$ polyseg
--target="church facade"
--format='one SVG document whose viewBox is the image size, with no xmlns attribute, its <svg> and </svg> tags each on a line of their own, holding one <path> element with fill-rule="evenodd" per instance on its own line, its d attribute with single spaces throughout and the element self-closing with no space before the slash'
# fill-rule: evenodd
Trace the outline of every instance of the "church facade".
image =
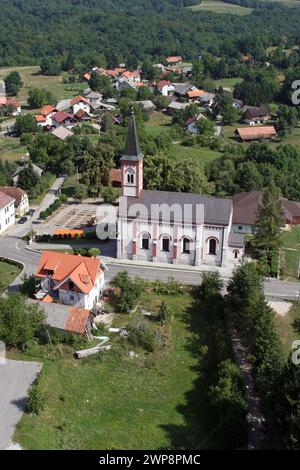
<svg viewBox="0 0 300 470">
<path fill-rule="evenodd" d="M 134 115 L 132 114 L 130 118 L 125 148 L 125 153 L 121 160 L 122 188 L 122 195 L 120 199 L 117 224 L 117 255 L 118 259 L 143 260 L 153 262 L 170 263 L 174 264 L 178 263 L 199 266 L 203 264 L 225 267 L 238 261 L 244 255 L 244 239 L 242 235 L 232 232 L 233 203 L 231 199 L 223 199 L 197 194 L 149 190 L 143 190 L 143 156 L 140 149 Z"/>
</svg>

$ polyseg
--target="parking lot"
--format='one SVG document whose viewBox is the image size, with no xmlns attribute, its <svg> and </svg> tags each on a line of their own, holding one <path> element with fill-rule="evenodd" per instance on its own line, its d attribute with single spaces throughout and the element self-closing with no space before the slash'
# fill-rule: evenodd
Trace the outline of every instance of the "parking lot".
<svg viewBox="0 0 300 470">
<path fill-rule="evenodd" d="M 78 204 L 63 205 L 54 215 L 49 217 L 49 219 L 44 222 L 35 225 L 34 229 L 40 233 L 48 233 L 52 234 L 55 230 L 60 229 L 80 229 L 87 225 L 88 221 L 92 219 L 96 214 L 98 206 L 94 204 L 89 204 L 84 203 Z"/>
</svg>

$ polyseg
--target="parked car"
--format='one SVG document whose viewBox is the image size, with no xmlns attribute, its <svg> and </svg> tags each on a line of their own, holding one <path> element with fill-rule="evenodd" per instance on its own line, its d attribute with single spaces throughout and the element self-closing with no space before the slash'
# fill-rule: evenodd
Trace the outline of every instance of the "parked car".
<svg viewBox="0 0 300 470">
<path fill-rule="evenodd" d="M 21 224 L 25 224 L 27 222 L 28 218 L 27 217 L 23 217 L 19 219 L 18 223 Z"/>
</svg>

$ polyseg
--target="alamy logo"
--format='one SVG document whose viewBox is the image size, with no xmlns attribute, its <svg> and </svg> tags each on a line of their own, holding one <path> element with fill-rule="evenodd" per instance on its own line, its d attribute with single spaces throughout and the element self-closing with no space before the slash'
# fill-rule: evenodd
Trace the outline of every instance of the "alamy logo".
<svg viewBox="0 0 300 470">
<path fill-rule="evenodd" d="M 294 340 L 292 344 L 292 349 L 294 350 L 291 357 L 291 360 L 294 365 L 299 365 L 300 363 L 300 340 Z"/>
<path fill-rule="evenodd" d="M 300 103 L 300 80 L 296 80 L 292 82 L 292 89 L 295 90 L 292 94 L 291 100 L 294 105 L 299 105 Z"/>
</svg>

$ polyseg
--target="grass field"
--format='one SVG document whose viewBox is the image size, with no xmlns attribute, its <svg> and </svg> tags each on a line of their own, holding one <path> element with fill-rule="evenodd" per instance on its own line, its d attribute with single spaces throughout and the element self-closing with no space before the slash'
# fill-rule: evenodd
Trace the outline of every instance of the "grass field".
<svg viewBox="0 0 300 470">
<path fill-rule="evenodd" d="M 298 266 L 300 258 L 300 227 L 294 227 L 290 232 L 284 232 L 283 239 L 283 245 L 281 251 L 281 270 L 283 278 L 287 280 L 294 280 L 299 278 L 297 277 L 298 271 Z"/>
<path fill-rule="evenodd" d="M 282 316 L 278 315 L 275 316 L 275 325 L 283 345 L 285 351 L 288 356 L 291 351 L 291 347 L 293 340 L 300 340 L 300 304 L 295 303 L 286 315 Z"/>
<path fill-rule="evenodd" d="M 8 263 L 4 261 L 0 261 L 0 295 L 20 273 L 21 272 L 21 268 L 13 264 Z"/>
<path fill-rule="evenodd" d="M 149 120 L 145 122 L 145 129 L 147 133 L 148 134 L 154 137 L 159 134 L 165 132 L 167 132 L 170 125 L 171 125 L 172 117 L 165 114 L 166 113 L 158 112 L 154 112 L 149 115 Z"/>
<path fill-rule="evenodd" d="M 139 349 L 133 348 L 139 356 L 130 360 L 118 339 L 112 339 L 112 350 L 81 361 L 73 359 L 71 351 L 60 347 L 52 352 L 48 349 L 40 350 L 40 355 L 31 356 L 22 354 L 22 358 L 42 360 L 44 364 L 39 384 L 46 395 L 46 407 L 40 415 L 24 414 L 19 424 L 14 439 L 27 449 L 176 449 L 216 448 L 221 445 L 216 439 L 215 430 L 217 424 L 207 398 L 208 387 L 216 370 L 212 363 L 215 347 L 212 341 L 209 316 L 205 317 L 190 294 L 164 297 L 174 315 L 168 333 L 167 346 L 153 353 L 146 353 Z M 142 304 L 149 310 L 156 312 L 163 297 L 152 294 L 143 294 Z M 125 325 L 129 319 L 127 315 L 118 315 L 113 325 Z M 200 353 L 202 345 L 208 345 L 208 353 L 204 356 Z"/>
<path fill-rule="evenodd" d="M 182 160 L 187 158 L 191 158 L 195 160 L 199 161 L 204 164 L 220 156 L 221 154 L 220 152 L 212 150 L 208 148 L 198 147 L 199 146 L 188 147 L 178 144 L 172 144 L 168 154 L 176 160 Z"/>
<path fill-rule="evenodd" d="M 214 83 L 216 88 L 219 88 L 220 86 L 224 88 L 234 88 L 234 86 L 238 83 L 240 83 L 243 79 L 239 77 L 233 77 L 231 78 L 226 78 L 215 80 L 212 82 Z"/>
<path fill-rule="evenodd" d="M 187 7 L 195 11 L 209 11 L 214 13 L 229 14 L 243 15 L 247 15 L 251 13 L 253 9 L 233 4 L 229 4 L 218 0 L 202 0 L 202 4 Z"/>
<path fill-rule="evenodd" d="M 0 158 L 3 158 L 4 160 L 17 161 L 27 152 L 27 148 L 26 147 L 21 145 L 20 142 L 19 138 L 1 137 L 0 138 Z"/>
<path fill-rule="evenodd" d="M 27 66 L 25 67 L 16 67 L 0 68 L 0 79 L 3 79 L 6 75 L 12 71 L 18 71 L 20 74 L 23 82 L 23 86 L 20 91 L 17 97 L 23 104 L 27 102 L 28 90 L 32 87 L 46 89 L 53 93 L 57 100 L 72 97 L 88 86 L 84 83 L 76 84 L 64 84 L 61 76 L 44 76 L 39 73 L 39 66 Z"/>
</svg>

